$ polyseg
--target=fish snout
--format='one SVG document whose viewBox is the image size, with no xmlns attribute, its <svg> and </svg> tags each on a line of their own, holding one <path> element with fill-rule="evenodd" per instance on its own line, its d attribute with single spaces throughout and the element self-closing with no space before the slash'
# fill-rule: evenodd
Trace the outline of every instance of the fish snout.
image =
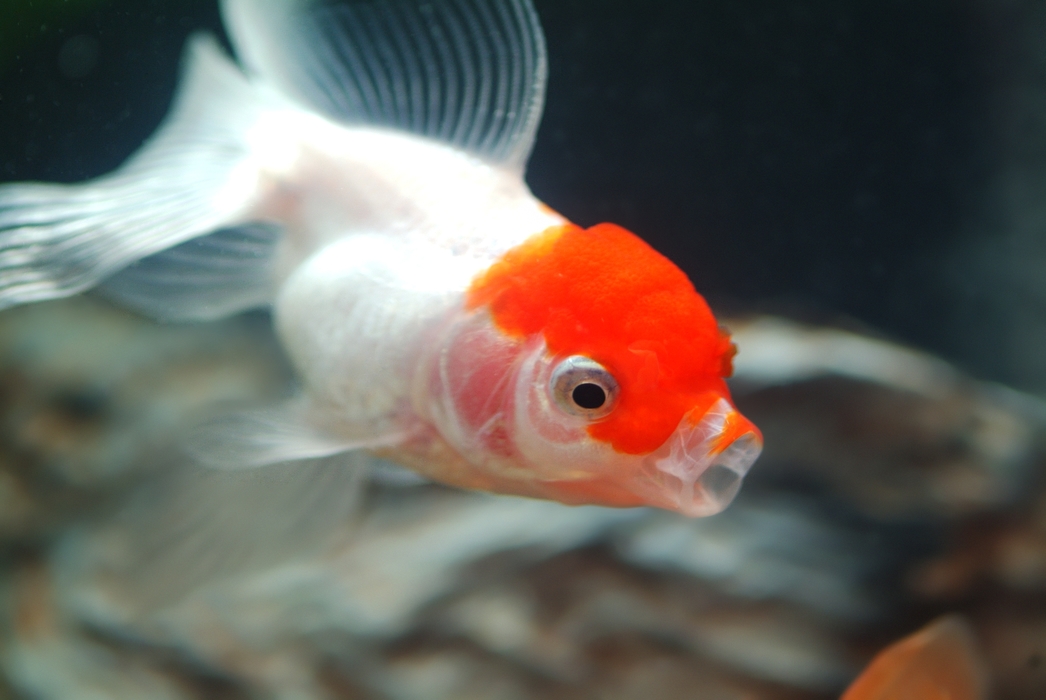
<svg viewBox="0 0 1046 700">
<path fill-rule="evenodd" d="M 674 433 L 660 449 L 645 458 L 644 470 L 653 483 L 657 505 L 694 517 L 714 515 L 727 507 L 738 493 L 744 477 L 761 452 L 763 443 L 760 431 L 724 399 L 720 399 L 701 416 L 686 415 Z"/>
</svg>

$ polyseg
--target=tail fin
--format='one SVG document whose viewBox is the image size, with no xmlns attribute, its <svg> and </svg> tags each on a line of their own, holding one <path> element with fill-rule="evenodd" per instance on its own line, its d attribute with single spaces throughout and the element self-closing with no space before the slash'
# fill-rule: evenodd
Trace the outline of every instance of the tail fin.
<svg viewBox="0 0 1046 700">
<path fill-rule="evenodd" d="M 210 36 L 198 35 L 191 39 L 186 52 L 184 80 L 172 110 L 155 135 L 118 170 L 109 175 L 78 185 L 19 183 L 0 186 L 0 308 L 35 301 L 68 296 L 89 289 L 130 264 L 188 240 L 247 222 L 249 211 L 259 195 L 259 173 L 245 135 L 273 100 L 249 82 Z M 257 256 L 259 265 L 266 265 L 265 256 Z M 124 296 L 132 291 L 124 284 Z"/>
<path fill-rule="evenodd" d="M 861 675 L 839 700 L 985 700 L 988 692 L 987 672 L 969 625 L 957 616 L 946 616 L 892 645 L 877 655 Z"/>
</svg>

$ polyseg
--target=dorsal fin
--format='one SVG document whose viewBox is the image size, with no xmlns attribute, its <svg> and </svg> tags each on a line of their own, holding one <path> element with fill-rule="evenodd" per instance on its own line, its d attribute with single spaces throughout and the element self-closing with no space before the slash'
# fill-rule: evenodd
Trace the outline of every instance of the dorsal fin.
<svg viewBox="0 0 1046 700">
<path fill-rule="evenodd" d="M 344 123 L 397 128 L 450 143 L 489 162 L 522 171 L 531 150 L 543 106 L 547 70 L 544 37 L 530 0 L 372 0 L 363 2 L 316 0 L 223 0 L 223 16 L 238 54 L 245 66 L 303 104 Z"/>
</svg>

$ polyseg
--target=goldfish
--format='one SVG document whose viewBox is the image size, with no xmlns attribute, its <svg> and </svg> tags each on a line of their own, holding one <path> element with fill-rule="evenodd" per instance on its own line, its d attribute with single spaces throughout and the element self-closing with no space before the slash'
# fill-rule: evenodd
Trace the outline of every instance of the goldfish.
<svg viewBox="0 0 1046 700">
<path fill-rule="evenodd" d="M 542 28 L 530 0 L 453 0 L 342 2 L 311 0 L 222 0 L 221 9 L 236 61 L 210 35 L 193 35 L 184 53 L 181 83 L 170 111 L 153 136 L 115 172 L 79 184 L 15 183 L 0 186 L 0 308 L 91 291 L 165 322 L 205 322 L 258 307 L 270 308 L 275 332 L 296 374 L 299 390 L 282 404 L 222 416 L 199 428 L 189 444 L 197 459 L 215 468 L 244 469 L 365 450 L 451 486 L 579 504 L 659 507 L 692 516 L 714 515 L 730 503 L 763 445 L 760 431 L 736 409 L 726 382 L 736 348 L 686 274 L 636 235 L 609 222 L 583 229 L 538 200 L 523 180 L 543 108 L 548 65 Z"/>
<path fill-rule="evenodd" d="M 985 700 L 988 696 L 988 674 L 969 625 L 959 616 L 952 615 L 943 617 L 888 647 L 877 655 L 839 700 Z"/>
</svg>

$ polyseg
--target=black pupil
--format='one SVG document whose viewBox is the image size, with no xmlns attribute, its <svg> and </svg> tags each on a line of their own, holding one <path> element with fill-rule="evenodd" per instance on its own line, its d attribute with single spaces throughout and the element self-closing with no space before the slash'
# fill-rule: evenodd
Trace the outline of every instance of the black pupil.
<svg viewBox="0 0 1046 700">
<path fill-rule="evenodd" d="M 572 398 L 575 404 L 580 407 L 586 409 L 597 409 L 603 406 L 607 399 L 605 390 L 601 386 L 591 383 L 583 383 L 578 385 L 573 389 Z"/>
</svg>

